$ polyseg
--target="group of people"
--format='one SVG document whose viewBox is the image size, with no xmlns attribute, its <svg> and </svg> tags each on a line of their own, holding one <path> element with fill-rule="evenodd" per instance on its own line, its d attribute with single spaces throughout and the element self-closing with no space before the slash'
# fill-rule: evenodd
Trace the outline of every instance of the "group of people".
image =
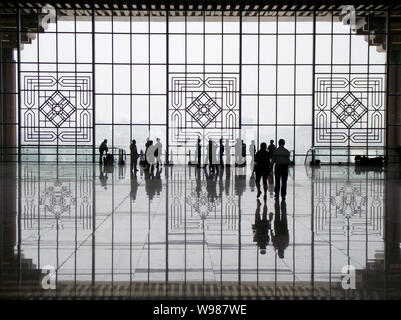
<svg viewBox="0 0 401 320">
<path fill-rule="evenodd" d="M 130 145 L 130 159 L 131 157 L 130 166 L 130 170 L 135 172 L 138 171 L 137 164 L 138 166 L 138 159 L 143 160 L 145 167 L 145 171 L 149 171 L 150 167 L 154 165 L 158 167 L 162 164 L 161 158 L 162 150 L 162 145 L 159 138 L 156 139 L 156 144 L 153 144 L 153 140 L 151 140 L 148 137 L 145 144 L 145 153 L 141 150 L 139 154 L 135 138 L 133 139 Z M 99 147 L 100 158 L 98 163 L 103 164 L 103 158 L 105 153 L 108 154 L 107 139 L 104 140 Z"/>
<path fill-rule="evenodd" d="M 273 175 L 274 169 L 275 191 L 275 199 L 279 198 L 280 194 L 283 200 L 285 200 L 286 194 L 288 174 L 288 169 L 290 162 L 290 153 L 285 147 L 285 140 L 280 138 L 277 149 L 272 139 L 268 147 L 264 141 L 260 145 L 260 150 L 255 153 L 256 149 L 252 142 L 250 149 L 252 159 L 253 171 L 255 174 L 255 181 L 257 189 L 257 198 L 262 194 L 260 181 L 262 180 L 264 192 L 264 199 L 267 199 L 268 179 L 269 175 Z M 130 145 L 131 171 L 138 171 L 137 167 L 139 158 L 144 161 L 145 171 L 149 171 L 150 167 L 156 165 L 158 168 L 161 162 L 162 145 L 159 138 L 156 139 L 157 143 L 153 145 L 153 141 L 147 138 L 145 145 L 145 152 L 138 153 L 138 151 L 135 138 Z M 216 152 L 216 146 L 214 142 L 210 140 L 208 147 L 208 153 L 204 167 L 208 165 L 212 171 L 218 170 L 218 165 L 224 166 L 223 157 L 224 151 L 223 140 L 220 139 L 219 161 L 215 160 Z M 107 139 L 105 139 L 99 147 L 100 157 L 99 163 L 102 164 L 103 154 L 108 152 Z M 201 150 L 200 139 L 198 139 L 197 146 L 197 164 L 200 168 L 201 160 Z M 240 141 L 241 154 L 243 157 L 242 148 L 242 141 Z"/>
<path fill-rule="evenodd" d="M 284 147 L 285 143 L 285 139 L 280 139 L 278 148 L 274 145 L 274 141 L 270 139 L 270 143 L 269 147 L 265 142 L 261 143 L 259 151 L 254 155 L 254 165 L 255 181 L 257 189 L 257 197 L 259 198 L 262 193 L 261 188 L 260 181 L 262 178 L 264 191 L 264 199 L 266 200 L 267 196 L 268 180 L 269 175 L 273 173 L 273 167 L 274 165 L 275 194 L 275 198 L 278 199 L 281 191 L 281 196 L 283 200 L 285 200 L 286 194 L 288 174 L 288 169 L 290 162 L 290 152 Z"/>
<path fill-rule="evenodd" d="M 156 142 L 157 143 L 153 144 L 153 140 L 149 140 L 151 139 L 147 137 L 145 145 L 145 153 L 141 150 L 140 154 L 138 152 L 135 138 L 133 139 L 130 146 L 131 166 L 130 170 L 135 172 L 138 171 L 137 166 L 137 162 L 139 158 L 143 161 L 144 167 L 145 172 L 149 171 L 155 164 L 159 168 L 162 164 L 161 158 L 162 150 L 162 145 L 159 138 L 156 138 Z"/>
<path fill-rule="evenodd" d="M 231 148 L 229 139 L 226 139 L 223 145 L 223 139 L 219 139 L 219 144 L 218 144 L 210 138 L 206 149 L 207 155 L 206 153 L 205 161 L 203 166 L 205 169 L 208 165 L 211 171 L 217 171 L 219 166 L 230 166 L 231 162 Z M 246 162 L 245 160 L 246 154 L 246 146 L 244 142 L 239 138 L 237 138 L 234 146 L 235 152 L 235 166 L 245 166 Z M 195 153 L 195 163 L 192 161 L 190 161 L 191 164 L 195 164 L 199 167 L 201 167 L 202 159 L 202 151 L 201 140 L 202 139 L 198 138 Z M 224 161 L 224 155 L 225 157 L 225 164 Z"/>
</svg>

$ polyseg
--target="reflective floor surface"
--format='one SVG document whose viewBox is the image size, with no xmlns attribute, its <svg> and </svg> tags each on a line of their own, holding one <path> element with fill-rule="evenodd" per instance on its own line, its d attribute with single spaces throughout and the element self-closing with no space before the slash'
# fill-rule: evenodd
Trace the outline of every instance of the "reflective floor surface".
<svg viewBox="0 0 401 320">
<path fill-rule="evenodd" d="M 142 169 L 132 176 L 127 166 L 104 169 L 98 165 L 14 164 L 1 164 L 1 268 L 0 297 L 41 298 L 201 298 L 380 299 L 401 297 L 400 221 L 401 211 L 401 169 L 392 165 L 382 170 L 360 169 L 350 166 L 324 166 L 316 168 L 299 165 L 290 168 L 286 201 L 273 199 L 273 180 L 269 179 L 267 198 L 257 201 L 255 181 L 249 168 L 221 168 L 217 173 L 188 166 L 163 166 L 148 174 Z"/>
</svg>

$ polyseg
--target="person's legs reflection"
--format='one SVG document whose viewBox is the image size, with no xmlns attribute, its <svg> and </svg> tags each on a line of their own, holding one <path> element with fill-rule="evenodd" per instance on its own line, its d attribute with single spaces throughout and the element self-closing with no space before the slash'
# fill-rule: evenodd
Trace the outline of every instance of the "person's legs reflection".
<svg viewBox="0 0 401 320">
<path fill-rule="evenodd" d="M 275 183 L 275 198 L 277 199 L 279 197 L 280 191 L 280 168 L 276 165 L 274 169 Z"/>
</svg>

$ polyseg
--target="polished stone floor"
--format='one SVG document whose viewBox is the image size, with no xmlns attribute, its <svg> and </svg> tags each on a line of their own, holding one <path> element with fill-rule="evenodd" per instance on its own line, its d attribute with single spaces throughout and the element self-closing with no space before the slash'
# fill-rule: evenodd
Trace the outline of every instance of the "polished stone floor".
<svg viewBox="0 0 401 320">
<path fill-rule="evenodd" d="M 353 166 L 324 166 L 317 168 L 300 165 L 290 167 L 286 201 L 275 201 L 273 197 L 273 180 L 269 178 L 268 199 L 257 201 L 255 182 L 249 168 L 224 168 L 215 173 L 189 166 L 163 166 L 148 174 L 142 169 L 132 176 L 127 166 L 105 169 L 97 165 L 78 164 L 66 165 L 25 163 L 20 165 L 1 164 L 2 218 L 2 279 L 0 283 L 0 295 L 26 297 L 118 297 L 189 298 L 193 297 L 318 298 L 378 298 L 401 297 L 400 222 L 400 169 L 392 165 L 382 170 L 359 170 Z M 56 289 L 42 287 L 45 266 L 54 267 L 54 285 Z M 346 290 L 343 286 L 347 265 L 351 279 L 355 279 L 355 289 Z"/>
</svg>

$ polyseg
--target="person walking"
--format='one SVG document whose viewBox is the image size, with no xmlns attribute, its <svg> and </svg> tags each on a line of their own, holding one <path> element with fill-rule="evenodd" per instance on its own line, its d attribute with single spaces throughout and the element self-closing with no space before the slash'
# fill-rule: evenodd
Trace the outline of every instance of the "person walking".
<svg viewBox="0 0 401 320">
<path fill-rule="evenodd" d="M 133 139 L 131 144 L 130 147 L 131 165 L 130 169 L 132 173 L 133 169 L 135 170 L 133 171 L 138 171 L 137 166 L 137 162 L 139 155 L 137 151 L 136 141 L 137 140 Z"/>
<path fill-rule="evenodd" d="M 289 156 L 290 158 L 290 152 L 284 147 L 285 143 L 285 139 L 279 139 L 279 146 L 273 153 L 274 172 L 275 180 L 275 198 L 278 199 L 280 192 L 280 184 L 281 186 L 281 195 L 283 200 L 285 200 L 286 194 L 288 174 L 288 169 L 290 161 Z"/>
<path fill-rule="evenodd" d="M 264 197 L 266 200 L 267 194 L 267 187 L 268 189 L 267 180 L 270 169 L 270 159 L 269 154 L 267 150 L 267 145 L 263 142 L 260 146 L 260 150 L 256 153 L 254 159 L 254 163 L 255 181 L 257 189 L 257 198 L 258 196 L 258 199 L 262 192 L 261 191 L 260 181 L 262 177 L 263 179 Z"/>
</svg>

